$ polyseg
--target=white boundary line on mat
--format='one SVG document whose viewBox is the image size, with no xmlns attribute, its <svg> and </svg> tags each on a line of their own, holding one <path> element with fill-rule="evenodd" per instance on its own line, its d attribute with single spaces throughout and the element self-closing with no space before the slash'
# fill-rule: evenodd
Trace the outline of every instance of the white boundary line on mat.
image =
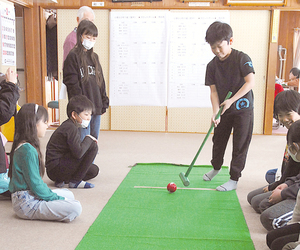
<svg viewBox="0 0 300 250">
<path fill-rule="evenodd" d="M 167 189 L 167 187 L 158 187 L 142 186 L 134 186 L 134 188 L 150 189 Z M 186 190 L 215 190 L 217 189 L 205 188 L 183 188 L 177 187 L 177 189 Z"/>
</svg>

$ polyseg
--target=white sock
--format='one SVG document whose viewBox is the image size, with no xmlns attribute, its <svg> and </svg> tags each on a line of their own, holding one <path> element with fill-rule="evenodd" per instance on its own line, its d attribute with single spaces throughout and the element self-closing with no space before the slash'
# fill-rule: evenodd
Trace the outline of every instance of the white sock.
<svg viewBox="0 0 300 250">
<path fill-rule="evenodd" d="M 235 181 L 230 179 L 230 180 L 222 185 L 219 186 L 215 189 L 218 191 L 228 191 L 235 190 L 237 187 L 237 182 L 239 181 Z"/>
<path fill-rule="evenodd" d="M 203 175 L 203 180 L 207 181 L 211 181 L 220 171 L 221 170 L 213 170 L 215 169 L 212 170 L 207 173 Z"/>
</svg>

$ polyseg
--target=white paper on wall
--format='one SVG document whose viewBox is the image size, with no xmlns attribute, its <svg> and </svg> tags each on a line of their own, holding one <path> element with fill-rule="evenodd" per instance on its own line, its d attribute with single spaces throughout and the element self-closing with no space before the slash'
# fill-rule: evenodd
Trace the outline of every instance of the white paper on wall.
<svg viewBox="0 0 300 250">
<path fill-rule="evenodd" d="M 193 12 L 161 11 L 155 10 L 151 11 L 111 11 L 110 19 L 110 106 L 157 106 L 180 107 L 210 107 L 210 88 L 204 85 L 206 65 L 214 56 L 205 40 L 206 29 L 215 21 L 230 22 L 230 16 L 229 11 L 197 11 Z"/>
<path fill-rule="evenodd" d="M 211 107 L 210 96 L 210 88 L 204 85 L 205 79 L 206 66 L 208 63 L 214 56 L 210 48 L 210 46 L 205 40 L 206 31 L 210 24 L 216 21 L 220 21 L 229 23 L 230 19 L 228 11 L 206 11 L 184 12 L 175 12 L 170 13 L 170 41 L 168 89 L 168 107 Z"/>
<path fill-rule="evenodd" d="M 1 29 L 2 59 L 2 65 L 16 66 L 16 39 L 15 18 L 15 10 L 13 5 L 7 4 L 3 2 L 0 2 L 0 8 L 1 16 L 0 21 Z"/>
<path fill-rule="evenodd" d="M 167 31 L 167 15 L 168 11 L 124 12 L 112 11 L 110 17 L 110 106 L 117 106 L 131 105 L 136 106 L 167 106 L 167 54 L 168 50 Z"/>
</svg>

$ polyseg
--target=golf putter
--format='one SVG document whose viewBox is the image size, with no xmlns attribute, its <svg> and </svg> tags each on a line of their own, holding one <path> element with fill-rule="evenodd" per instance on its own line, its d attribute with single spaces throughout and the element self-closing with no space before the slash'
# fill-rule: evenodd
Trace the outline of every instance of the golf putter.
<svg viewBox="0 0 300 250">
<path fill-rule="evenodd" d="M 189 186 L 190 184 L 190 180 L 189 182 L 188 176 L 196 161 L 198 157 L 198 156 L 207 140 L 212 131 L 214 127 L 214 124 L 212 123 L 210 128 L 205 137 L 198 151 L 188 169 L 186 173 L 182 172 L 179 175 L 180 178 L 184 185 L 185 186 Z M 217 120 L 220 116 L 222 112 L 223 108 L 223 106 L 221 106 L 216 116 L 215 115 L 215 120 Z M 227 95 L 224 100 L 224 101 L 230 98 L 232 94 L 233 93 L 229 91 Z"/>
</svg>

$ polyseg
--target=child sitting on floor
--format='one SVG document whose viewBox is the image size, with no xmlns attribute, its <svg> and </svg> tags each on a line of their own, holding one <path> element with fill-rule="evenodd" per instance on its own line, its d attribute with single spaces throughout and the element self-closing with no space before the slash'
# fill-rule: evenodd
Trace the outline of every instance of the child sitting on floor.
<svg viewBox="0 0 300 250">
<path fill-rule="evenodd" d="M 249 203 L 254 209 L 256 212 L 261 213 L 261 221 L 264 227 L 268 230 L 273 229 L 273 219 L 279 217 L 287 212 L 292 210 L 294 206 L 295 201 L 293 200 L 290 202 L 289 200 L 284 202 L 291 203 L 284 211 L 276 209 L 277 205 L 269 209 L 263 206 L 268 199 L 271 193 L 271 191 L 275 190 L 278 186 L 286 181 L 286 178 L 298 175 L 300 172 L 300 165 L 292 159 L 290 157 L 286 146 L 281 169 L 282 174 L 280 179 L 274 182 L 267 186 L 262 187 L 252 191 L 248 194 L 247 199 Z M 293 90 L 288 90 L 278 94 L 275 99 L 274 106 L 274 115 L 283 125 L 289 129 L 292 124 L 300 119 L 300 94 Z M 272 215 L 273 216 L 269 217 L 269 212 L 273 211 Z"/>
<path fill-rule="evenodd" d="M 98 151 L 97 139 L 90 135 L 85 136 L 84 140 L 81 143 L 79 128 L 87 128 L 91 119 L 93 108 L 93 103 L 85 96 L 81 95 L 77 95 L 71 98 L 67 106 L 67 111 L 68 119 L 59 126 L 52 135 L 47 145 L 46 156 L 46 168 L 48 177 L 55 182 L 55 186 L 61 188 L 67 183 L 69 183 L 69 188 L 93 188 L 95 185 L 85 181 L 97 176 L 99 172 L 99 168 L 93 162 Z"/>
<path fill-rule="evenodd" d="M 299 186 L 300 174 L 295 177 L 287 178 L 286 182 L 277 187 L 280 189 L 281 193 L 277 195 L 275 192 L 274 197 L 278 196 L 279 200 L 287 196 L 289 199 L 293 199 L 297 194 L 296 204 L 293 210 L 292 218 L 287 225 L 271 231 L 267 235 L 267 244 L 271 250 L 281 250 L 287 243 L 291 242 L 295 242 L 299 240 L 300 226 L 300 199 Z M 291 157 L 295 162 L 300 163 L 300 121 L 296 121 L 291 127 L 288 133 L 287 139 L 288 141 L 288 149 Z"/>
<path fill-rule="evenodd" d="M 293 163 L 293 167 L 298 169 L 298 175 L 294 176 L 290 176 L 285 179 L 283 183 L 279 184 L 271 191 L 268 190 L 268 186 L 257 190 L 255 190 L 248 194 L 248 200 L 256 212 L 261 213 L 260 219 L 262 224 L 268 231 L 276 227 L 275 226 L 273 220 L 280 217 L 289 212 L 293 211 L 296 202 L 296 198 L 298 191 L 300 187 L 300 160 L 296 157 L 299 157 L 297 147 L 299 141 L 300 144 L 300 119 L 292 124 L 288 132 L 287 137 L 288 151 L 290 156 L 288 169 L 290 168 L 290 164 Z M 284 226 L 290 219 L 287 218 L 280 226 Z"/>
<path fill-rule="evenodd" d="M 48 124 L 48 112 L 44 107 L 30 103 L 22 106 L 15 119 L 15 128 L 14 139 L 10 155 L 9 176 L 10 177 L 9 190 L 12 194 L 12 202 L 13 208 L 18 217 L 25 219 L 38 220 L 48 220 L 68 222 L 73 220 L 81 214 L 82 208 L 80 202 L 75 200 L 72 192 L 66 189 L 62 189 L 52 190 L 43 182 L 42 177 L 45 172 L 44 164 L 40 149 L 40 143 L 38 137 L 44 137 Z"/>
</svg>

